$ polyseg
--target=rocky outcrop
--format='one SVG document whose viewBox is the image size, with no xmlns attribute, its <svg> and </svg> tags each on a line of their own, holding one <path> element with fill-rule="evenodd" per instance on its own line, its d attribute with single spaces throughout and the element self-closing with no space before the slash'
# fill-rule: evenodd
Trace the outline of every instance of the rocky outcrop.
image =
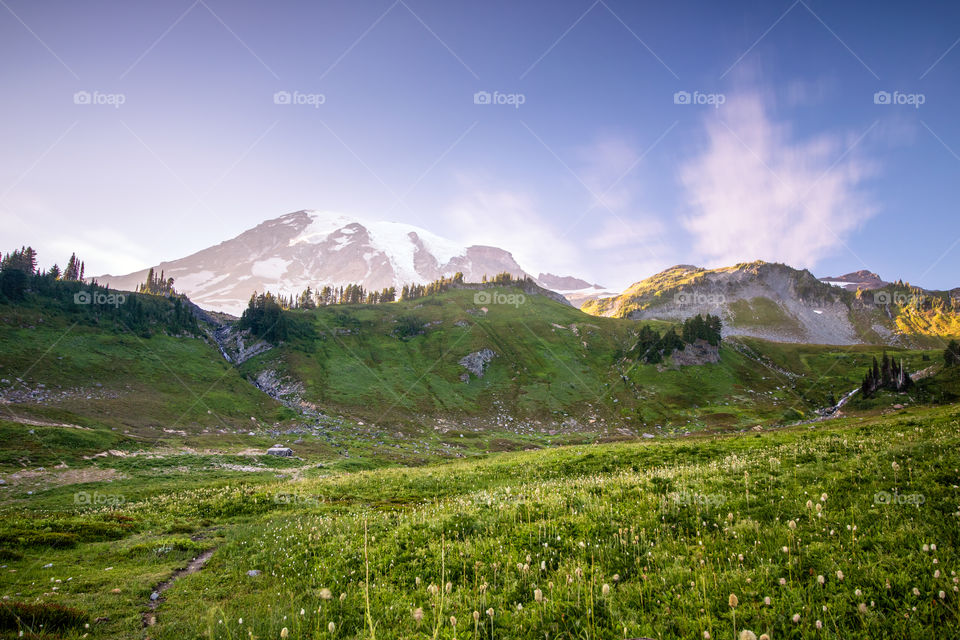
<svg viewBox="0 0 960 640">
<path fill-rule="evenodd" d="M 483 377 L 485 368 L 492 359 L 498 355 L 490 349 L 483 349 L 483 350 L 471 353 L 460 359 L 458 363 L 479 378 Z"/>
<path fill-rule="evenodd" d="M 699 338 L 693 344 L 687 344 L 683 350 L 675 350 L 672 355 L 672 363 L 676 366 L 693 366 L 720 362 L 719 345 L 712 345 L 708 342 Z"/>
</svg>

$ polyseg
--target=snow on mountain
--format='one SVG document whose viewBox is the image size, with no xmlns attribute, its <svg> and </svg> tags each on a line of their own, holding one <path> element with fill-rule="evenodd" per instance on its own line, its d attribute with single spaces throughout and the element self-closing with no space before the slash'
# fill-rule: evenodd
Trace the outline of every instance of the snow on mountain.
<svg viewBox="0 0 960 640">
<path fill-rule="evenodd" d="M 175 287 L 204 308 L 240 314 L 253 292 L 268 291 L 285 295 L 297 294 L 308 286 L 316 289 L 325 285 L 340 286 L 356 282 L 371 290 L 413 283 L 425 283 L 461 271 L 467 281 L 477 281 L 504 271 L 520 277 L 528 275 L 506 250 L 487 246 L 464 246 L 412 225 L 394 222 L 366 221 L 339 213 L 304 210 L 263 222 L 231 239 L 183 258 L 154 265 L 155 270 L 175 279 Z M 95 279 L 102 284 L 121 290 L 133 290 L 147 277 L 145 270 L 121 276 L 104 275 Z"/>
</svg>

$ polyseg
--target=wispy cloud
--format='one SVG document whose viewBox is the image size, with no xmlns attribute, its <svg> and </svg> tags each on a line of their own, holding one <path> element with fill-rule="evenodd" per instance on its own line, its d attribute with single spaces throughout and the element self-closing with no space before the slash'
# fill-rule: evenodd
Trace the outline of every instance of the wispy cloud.
<svg viewBox="0 0 960 640">
<path fill-rule="evenodd" d="M 682 166 L 679 175 L 692 211 L 684 220 L 684 226 L 693 236 L 693 246 L 697 256 L 711 264 L 726 264 L 744 260 L 761 259 L 780 261 L 808 268 L 825 256 L 847 248 L 846 238 L 876 211 L 863 192 L 863 182 L 874 170 L 858 148 L 869 132 L 821 135 L 799 140 L 788 125 L 774 121 L 769 112 L 769 106 L 757 93 L 730 96 L 724 108 L 705 121 L 707 142 L 704 151 Z"/>
<path fill-rule="evenodd" d="M 521 266 L 528 270 L 548 270 L 570 272 L 578 265 L 578 249 L 573 239 L 563 237 L 552 222 L 540 212 L 538 200 L 529 193 L 472 176 L 459 176 L 461 191 L 457 198 L 446 208 L 444 218 L 451 236 L 466 244 L 487 244 L 511 251 Z"/>
</svg>

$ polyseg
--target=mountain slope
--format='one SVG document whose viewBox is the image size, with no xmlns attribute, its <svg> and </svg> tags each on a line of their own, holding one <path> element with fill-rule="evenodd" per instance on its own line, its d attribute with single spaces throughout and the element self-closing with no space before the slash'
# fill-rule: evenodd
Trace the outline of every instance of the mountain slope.
<svg viewBox="0 0 960 640">
<path fill-rule="evenodd" d="M 589 301 L 582 306 L 583 311 L 600 316 L 677 321 L 703 312 L 722 316 L 725 335 L 749 336 L 784 342 L 842 345 L 863 344 L 939 344 L 939 338 L 960 335 L 960 304 L 950 294 L 894 285 L 868 292 L 857 292 L 819 280 L 808 271 L 794 269 L 786 265 L 759 261 L 715 269 L 706 269 L 688 265 L 678 265 L 632 285 L 620 296 Z"/>
<path fill-rule="evenodd" d="M 416 282 L 424 283 L 462 271 L 467 281 L 480 281 L 483 276 L 505 272 L 520 277 L 528 275 L 507 251 L 489 246 L 461 246 L 415 226 L 391 222 L 364 222 L 337 213 L 308 211 L 298 211 L 264 222 L 234 238 L 181 259 L 161 263 L 153 269 L 175 279 L 175 287 L 202 307 L 239 315 L 253 291 L 296 294 L 309 286 L 316 289 L 324 285 L 340 286 L 352 283 L 362 284 L 366 289 L 374 290 Z M 97 278 L 98 283 L 120 290 L 133 290 L 146 279 L 147 269 L 122 276 L 103 275 Z"/>
<path fill-rule="evenodd" d="M 736 337 L 723 343 L 716 360 L 695 366 L 681 366 L 679 354 L 662 364 L 643 364 L 636 355 L 638 323 L 626 319 L 593 317 L 542 295 L 526 295 L 515 304 L 496 304 L 522 292 L 513 288 L 492 288 L 479 305 L 474 289 L 457 289 L 409 301 L 376 305 L 342 305 L 288 312 L 289 340 L 241 363 L 241 372 L 292 406 L 343 413 L 376 425 L 394 425 L 403 431 L 459 430 L 465 434 L 507 428 L 526 434 L 589 430 L 613 434 L 670 433 L 708 429 L 744 428 L 761 422 L 794 421 L 858 386 L 873 356 L 882 354 L 879 347 L 856 347 L 842 350 L 818 345 L 785 345 Z M 902 351 L 909 367 L 920 368 L 922 353 Z M 647 321 L 661 334 L 669 325 Z"/>
</svg>

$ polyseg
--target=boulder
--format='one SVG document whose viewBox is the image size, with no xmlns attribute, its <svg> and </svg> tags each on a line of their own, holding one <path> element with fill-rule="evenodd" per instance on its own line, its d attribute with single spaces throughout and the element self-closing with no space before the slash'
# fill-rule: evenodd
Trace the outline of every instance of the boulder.
<svg viewBox="0 0 960 640">
<path fill-rule="evenodd" d="M 284 457 L 292 457 L 293 453 L 292 449 L 283 446 L 279 444 L 275 444 L 265 452 L 269 455 L 279 456 Z"/>
</svg>

